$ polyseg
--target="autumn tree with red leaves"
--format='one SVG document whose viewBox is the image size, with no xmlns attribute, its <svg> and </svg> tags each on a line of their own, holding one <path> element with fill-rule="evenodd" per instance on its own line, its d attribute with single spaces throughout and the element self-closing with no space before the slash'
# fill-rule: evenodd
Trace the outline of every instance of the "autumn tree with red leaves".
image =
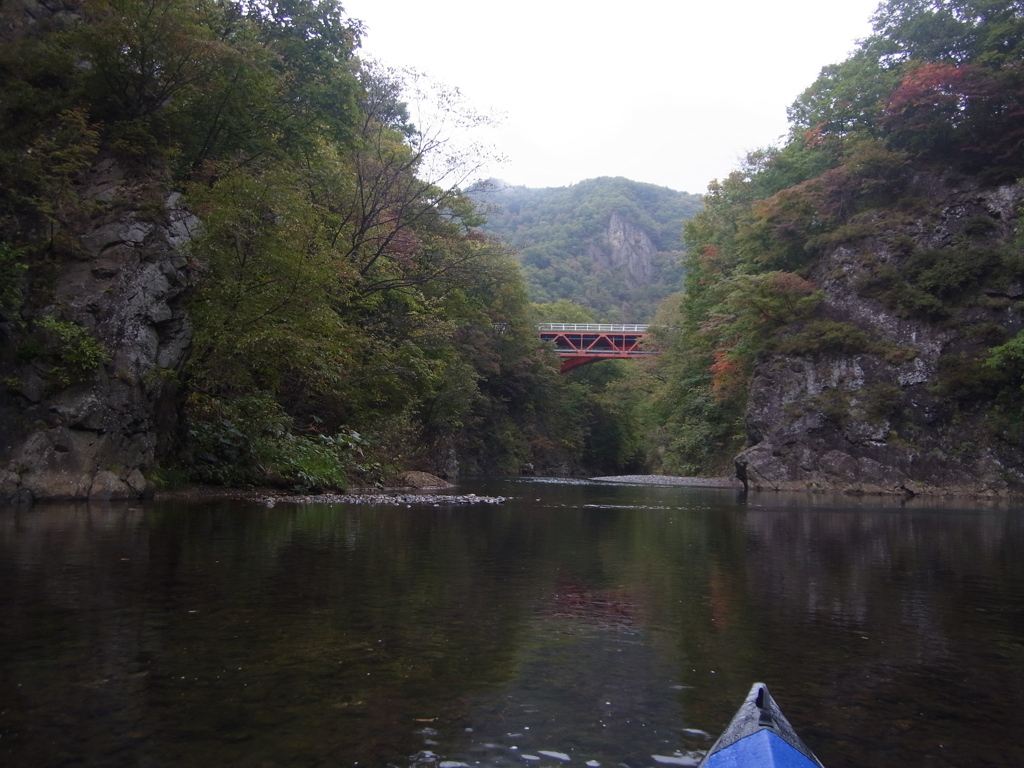
<svg viewBox="0 0 1024 768">
<path fill-rule="evenodd" d="M 910 69 L 887 100 L 882 119 L 890 144 L 930 159 L 952 163 L 969 171 L 989 171 L 986 175 L 997 180 L 1012 179 L 1024 172 L 1024 67 L 1017 63 L 996 69 L 970 64 L 955 64 L 944 62 L 925 62 Z"/>
</svg>

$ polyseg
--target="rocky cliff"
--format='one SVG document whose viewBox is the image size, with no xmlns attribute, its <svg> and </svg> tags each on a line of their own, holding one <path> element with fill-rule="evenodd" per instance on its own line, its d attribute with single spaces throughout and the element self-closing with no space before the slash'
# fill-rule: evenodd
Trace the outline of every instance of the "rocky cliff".
<svg viewBox="0 0 1024 768">
<path fill-rule="evenodd" d="M 177 374 L 187 353 L 192 332 L 183 305 L 189 283 L 189 265 L 182 251 L 196 220 L 177 205 L 177 194 L 163 194 L 151 179 L 130 176 L 112 160 L 97 161 L 77 195 L 95 204 L 96 214 L 74 234 L 76 257 L 59 265 L 50 294 L 51 305 L 37 309 L 37 315 L 58 314 L 90 332 L 106 349 L 104 364 L 65 387 L 52 377 L 53 361 L 42 356 L 5 363 L 0 409 L 0 467 L 0 500 L 133 498 L 149 493 L 153 486 L 146 476 L 173 442 L 177 427 L 178 391 Z M 9 319 L 0 333 L 8 342 L 15 333 Z"/>
<path fill-rule="evenodd" d="M 917 213 L 882 221 L 877 211 L 858 223 L 862 236 L 828 249 L 808 276 L 826 295 L 814 318 L 786 331 L 788 339 L 759 361 L 753 378 L 746 415 L 749 448 L 736 458 L 737 475 L 753 490 L 833 490 L 875 493 L 1015 494 L 1024 491 L 1024 458 L 1015 415 L 1000 411 L 1000 385 L 984 362 L 986 351 L 1010 339 L 1024 327 L 1024 283 L 1018 227 L 1024 190 L 1020 184 L 984 189 L 963 180 L 954 183 L 921 176 L 917 186 L 927 203 Z"/>
<path fill-rule="evenodd" d="M 614 212 L 610 215 L 607 225 L 598 237 L 588 241 L 586 254 L 611 274 L 623 278 L 628 286 L 633 289 L 648 286 L 655 277 L 652 259 L 657 250 L 648 232 Z"/>
<path fill-rule="evenodd" d="M 154 486 L 147 476 L 176 439 L 179 404 L 178 374 L 190 346 L 191 328 L 183 307 L 192 272 L 182 250 L 197 222 L 177 202 L 158 167 L 131 171 L 103 154 L 94 156 L 85 171 L 67 175 L 50 218 L 7 217 L 0 247 L 11 241 L 35 242 L 38 251 L 36 268 L 15 287 L 0 286 L 8 297 L 18 294 L 22 299 L 0 310 L 0 501 L 133 498 L 149 494 Z M 77 0 L 13 0 L 0 8 L 0 42 L 9 43 L 42 34 L 78 17 Z"/>
</svg>

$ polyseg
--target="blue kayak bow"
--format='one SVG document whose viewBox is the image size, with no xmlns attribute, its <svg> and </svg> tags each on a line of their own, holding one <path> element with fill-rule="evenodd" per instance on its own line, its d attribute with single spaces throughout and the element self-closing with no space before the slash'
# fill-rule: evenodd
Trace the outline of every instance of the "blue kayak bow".
<svg viewBox="0 0 1024 768">
<path fill-rule="evenodd" d="M 700 763 L 698 768 L 824 768 L 820 762 L 798 736 L 771 696 L 766 685 L 762 683 L 755 683 L 731 722 Z"/>
</svg>

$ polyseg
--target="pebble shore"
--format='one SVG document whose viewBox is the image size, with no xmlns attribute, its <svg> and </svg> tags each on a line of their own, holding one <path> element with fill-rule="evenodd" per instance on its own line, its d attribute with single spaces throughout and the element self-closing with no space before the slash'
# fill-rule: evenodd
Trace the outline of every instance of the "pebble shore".
<svg viewBox="0 0 1024 768">
<path fill-rule="evenodd" d="M 509 498 L 502 496 L 482 496 L 474 494 L 457 495 L 412 493 L 355 493 L 351 494 L 324 494 L 300 496 L 274 497 L 266 497 L 261 501 L 269 507 L 277 503 L 322 504 L 345 503 L 403 505 L 407 506 L 420 505 L 439 506 L 449 504 L 501 504 Z"/>
<path fill-rule="evenodd" d="M 500 504 L 511 498 L 503 496 L 482 496 L 474 494 L 449 494 L 382 492 L 366 492 L 362 493 L 301 495 L 295 496 L 262 496 L 259 501 L 270 508 L 279 503 L 316 504 L 350 503 L 357 504 L 381 504 L 401 506 L 430 506 L 478 504 Z M 726 477 L 710 478 L 645 475 L 624 475 L 588 478 L 593 482 L 736 489 L 743 485 L 735 478 Z"/>
</svg>

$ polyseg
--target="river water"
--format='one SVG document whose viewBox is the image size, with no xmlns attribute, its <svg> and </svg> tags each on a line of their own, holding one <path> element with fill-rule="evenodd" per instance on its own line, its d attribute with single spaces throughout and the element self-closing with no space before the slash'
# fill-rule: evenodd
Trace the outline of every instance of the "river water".
<svg viewBox="0 0 1024 768">
<path fill-rule="evenodd" d="M 1024 517 L 1021 510 L 980 504 L 740 494 L 727 490 L 508 479 L 465 483 L 458 491 L 513 497 L 500 506 L 276 505 L 223 501 L 0 507 L 0 766 L 428 766 L 657 766 L 694 764 L 757 680 L 767 683 L 793 725 L 828 768 L 919 766 L 1024 766 Z"/>
</svg>

